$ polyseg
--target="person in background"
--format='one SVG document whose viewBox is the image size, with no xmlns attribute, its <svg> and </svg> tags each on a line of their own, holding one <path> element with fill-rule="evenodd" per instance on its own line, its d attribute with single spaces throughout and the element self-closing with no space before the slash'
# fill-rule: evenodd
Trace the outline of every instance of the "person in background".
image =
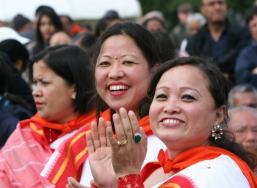
<svg viewBox="0 0 257 188">
<path fill-rule="evenodd" d="M 49 44 L 49 46 L 66 45 L 71 44 L 71 39 L 69 35 L 65 32 L 64 31 L 60 31 L 55 33 L 50 37 Z"/>
<path fill-rule="evenodd" d="M 197 34 L 192 36 L 188 38 L 188 44 L 186 50 L 190 55 L 205 57 L 213 59 L 213 63 L 217 64 L 220 69 L 231 82 L 231 84 L 234 84 L 234 74 L 235 62 L 238 55 L 242 48 L 243 48 L 248 44 L 249 40 L 249 35 L 246 29 L 239 26 L 238 24 L 230 22 L 227 17 L 227 4 L 226 0 L 201 0 L 201 12 L 206 19 L 207 23 L 201 28 Z"/>
<path fill-rule="evenodd" d="M 23 15 L 22 14 L 18 14 L 15 16 L 14 17 L 12 21 L 12 26 L 14 29 L 15 30 L 22 36 L 31 39 L 29 40 L 34 40 L 34 26 L 33 22 Z"/>
<path fill-rule="evenodd" d="M 33 115 L 30 111 L 23 107 L 22 103 L 18 100 L 18 97 L 13 94 L 11 98 L 8 92 L 8 89 L 10 85 L 15 84 L 14 75 L 13 69 L 9 66 L 9 60 L 8 56 L 0 51 L 0 131 L 0 148 L 2 148 L 8 138 L 15 129 L 17 124 L 19 120 L 21 120 L 29 118 Z"/>
<path fill-rule="evenodd" d="M 240 144 L 246 149 L 251 152 L 257 155 L 257 109 L 246 106 L 237 106 L 229 109 L 228 113 L 229 117 L 228 126 L 228 130 L 232 132 L 233 133 L 235 137 L 235 141 Z"/>
<path fill-rule="evenodd" d="M 249 84 L 241 84 L 235 86 L 230 89 L 228 97 L 228 103 L 230 107 L 232 107 L 240 105 L 245 105 L 250 107 L 257 108 L 257 89 L 251 85 Z"/>
<path fill-rule="evenodd" d="M 32 97 L 30 85 L 23 79 L 22 75 L 26 69 L 29 59 L 29 54 L 25 46 L 18 41 L 14 39 L 8 39 L 1 42 L 0 43 L 0 51 L 5 52 L 8 56 L 10 60 L 11 61 L 7 61 L 13 72 L 13 78 L 14 82 L 8 84 L 8 95 L 15 95 L 15 96 L 20 98 L 23 102 L 23 107 L 27 109 L 33 113 L 35 113 L 35 107 L 33 97 Z"/>
<path fill-rule="evenodd" d="M 80 37 L 75 41 L 74 40 L 74 44 L 80 47 L 86 51 L 89 55 L 91 57 L 93 56 L 94 50 L 93 50 L 97 39 L 95 35 L 92 33 L 82 33 Z"/>
<path fill-rule="evenodd" d="M 98 37 L 107 29 L 113 25 L 118 24 L 116 23 L 121 23 L 122 21 L 121 17 L 120 16 L 117 11 L 113 10 L 110 10 L 106 12 L 104 16 L 97 21 L 95 28 L 95 36 Z"/>
<path fill-rule="evenodd" d="M 179 56 L 181 57 L 185 56 L 189 56 L 190 55 L 186 52 L 186 48 L 188 43 L 188 37 L 189 37 L 198 33 L 198 32 L 205 23 L 206 21 L 204 17 L 199 13 L 191 13 L 187 18 L 186 23 L 186 27 L 188 34 L 188 36 L 184 39 L 181 42 L 181 44 L 179 50 Z"/>
<path fill-rule="evenodd" d="M 94 128 L 86 134 L 88 146 L 91 169 L 100 172 L 94 175 L 95 187 L 104 187 L 109 184 L 99 184 L 100 180 L 105 180 L 112 175 L 111 171 L 115 171 L 115 181 L 118 188 L 141 187 L 185 187 L 189 188 L 197 187 L 201 188 L 216 187 L 234 187 L 255 188 L 257 185 L 257 179 L 252 170 L 257 166 L 253 160 L 253 156 L 246 152 L 223 130 L 226 125 L 227 115 L 227 97 L 228 87 L 227 82 L 221 71 L 211 63 L 203 59 L 196 57 L 185 57 L 169 61 L 161 65 L 154 75 L 150 85 L 148 94 L 152 101 L 149 112 L 151 127 L 155 135 L 163 141 L 167 147 L 166 151 L 160 150 L 157 161 L 146 164 L 140 174 L 141 165 L 145 157 L 147 143 L 145 134 L 143 130 L 139 128 L 136 116 L 132 110 L 128 112 L 122 107 L 118 113 L 113 115 L 113 122 L 116 132 L 115 138 L 110 122 L 105 128 L 102 124 L 98 129 Z M 103 154 L 105 149 L 112 153 L 112 157 L 107 161 Z M 100 164 L 104 161 L 107 163 L 112 163 L 113 170 Z M 74 187 L 70 180 L 68 187 Z M 128 140 L 123 144 L 118 144 L 123 140 Z"/>
<path fill-rule="evenodd" d="M 170 37 L 174 40 L 176 49 L 180 49 L 179 48 L 181 44 L 182 40 L 188 36 L 188 32 L 186 27 L 186 23 L 187 17 L 193 13 L 193 6 L 191 3 L 187 2 L 181 2 L 183 3 L 179 3 L 177 7 L 177 13 L 178 23 L 172 30 L 170 34 Z"/>
<path fill-rule="evenodd" d="M 86 29 L 86 28 L 81 27 L 79 24 L 75 23 L 74 22 L 72 18 L 68 15 L 61 15 L 59 16 L 64 27 L 64 31 L 71 37 L 73 38 L 74 37 L 78 35 L 79 33 L 84 32 L 89 32 Z"/>
<path fill-rule="evenodd" d="M 167 32 L 166 27 L 165 20 L 163 14 L 159 11 L 154 10 L 145 14 L 141 20 L 140 21 L 142 26 L 146 29 L 152 32 L 157 31 Z"/>
<path fill-rule="evenodd" d="M 235 75 L 236 83 L 238 84 L 249 83 L 253 85 L 253 86 L 257 88 L 257 61 L 256 63 L 257 55 L 257 6 L 254 6 L 249 12 L 246 21 L 251 35 L 252 41 L 252 43 L 242 50 L 238 57 L 236 61 L 235 71 Z"/>
<path fill-rule="evenodd" d="M 28 47 L 31 53 L 31 56 L 33 56 L 49 46 L 49 41 L 51 37 L 54 33 L 59 31 L 63 31 L 63 27 L 62 23 L 60 19 L 54 10 L 50 9 L 42 9 L 44 10 L 38 12 L 37 14 L 36 29 L 36 34 L 34 43 L 30 44 Z"/>
<path fill-rule="evenodd" d="M 162 31 L 158 30 L 151 32 L 155 38 L 157 42 L 159 50 L 160 58 L 160 63 L 163 63 L 167 61 L 168 60 L 172 59 L 176 57 L 176 51 L 175 46 L 173 42 L 170 38 L 167 32 Z"/>
<path fill-rule="evenodd" d="M 65 156 L 67 157 L 69 169 L 64 166 L 62 173 L 70 172 L 77 178 L 81 173 L 81 168 L 77 160 L 78 159 L 76 151 L 79 145 L 73 145 L 79 136 L 84 137 L 85 134 L 76 135 L 77 129 L 87 129 L 87 124 L 95 119 L 94 102 L 92 99 L 94 92 L 92 80 L 92 69 L 87 55 L 81 48 L 74 46 L 59 46 L 47 49 L 39 54 L 33 61 L 31 69 L 31 77 L 33 81 L 33 95 L 38 113 L 29 119 L 20 121 L 16 129 L 7 141 L 5 145 L 0 152 L 0 187 L 54 187 L 44 176 L 49 161 L 56 160 L 62 152 L 66 152 Z M 54 186 L 57 187 L 64 187 L 62 186 Z M 71 142 L 73 147 L 71 148 Z"/>
</svg>

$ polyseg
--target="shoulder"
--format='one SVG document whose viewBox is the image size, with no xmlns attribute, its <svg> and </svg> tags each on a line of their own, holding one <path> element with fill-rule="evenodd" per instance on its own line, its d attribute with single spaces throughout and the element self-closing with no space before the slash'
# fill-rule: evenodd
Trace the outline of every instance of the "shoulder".
<svg viewBox="0 0 257 188">
<path fill-rule="evenodd" d="M 19 122 L 18 123 L 16 128 L 13 132 L 8 139 L 5 145 L 2 150 L 4 150 L 2 151 L 8 150 L 13 147 L 21 144 L 24 143 L 29 140 L 33 137 L 31 132 L 31 128 L 29 126 L 29 120 L 24 120 Z"/>
<path fill-rule="evenodd" d="M 237 188 L 242 187 L 249 187 L 249 184 L 246 177 L 245 177 L 243 173 L 239 167 L 233 159 L 226 155 L 220 155 L 219 157 L 209 160 L 205 160 L 195 164 L 179 172 L 178 175 L 183 175 L 189 177 L 194 183 L 197 187 L 203 188 L 208 187 L 208 188 L 225 187 L 233 187 Z"/>
</svg>

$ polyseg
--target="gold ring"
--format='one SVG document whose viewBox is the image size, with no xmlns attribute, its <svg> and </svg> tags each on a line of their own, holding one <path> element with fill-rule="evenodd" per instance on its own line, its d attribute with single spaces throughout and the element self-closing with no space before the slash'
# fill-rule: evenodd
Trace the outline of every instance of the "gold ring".
<svg viewBox="0 0 257 188">
<path fill-rule="evenodd" d="M 120 141 L 118 140 L 117 142 L 118 146 L 122 146 L 127 144 L 128 142 L 128 140 L 126 139 L 124 139 Z"/>
</svg>

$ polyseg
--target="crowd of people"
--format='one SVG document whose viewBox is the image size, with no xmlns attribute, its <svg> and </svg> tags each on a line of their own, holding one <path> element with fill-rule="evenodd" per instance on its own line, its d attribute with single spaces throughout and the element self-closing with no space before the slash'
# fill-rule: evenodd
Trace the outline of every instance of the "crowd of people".
<svg viewBox="0 0 257 188">
<path fill-rule="evenodd" d="M 193 6 L 187 2 L 178 5 L 177 12 L 179 24 L 169 32 L 165 18 L 160 11 L 154 10 L 147 13 L 137 21 L 126 21 L 114 10 L 108 11 L 93 27 L 76 23 L 69 15 L 59 15 L 52 7 L 41 5 L 35 12 L 35 22 L 20 14 L 14 17 L 10 26 L 0 26 L 0 188 L 15 188 L 24 187 L 29 188 L 56 187 L 79 188 L 116 187 L 120 188 L 141 187 L 162 187 L 205 188 L 210 187 L 257 188 L 257 69 L 256 52 L 257 32 L 257 4 L 250 9 L 244 24 L 231 22 L 228 16 L 228 6 L 226 0 L 201 0 L 200 12 L 196 12 Z"/>
</svg>

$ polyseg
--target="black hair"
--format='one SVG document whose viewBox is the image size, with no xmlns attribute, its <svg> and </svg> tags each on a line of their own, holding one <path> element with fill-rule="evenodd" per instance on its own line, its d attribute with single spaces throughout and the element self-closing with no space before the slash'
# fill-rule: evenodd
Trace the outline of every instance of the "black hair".
<svg viewBox="0 0 257 188">
<path fill-rule="evenodd" d="M 151 32 L 155 38 L 156 39 L 159 50 L 160 58 L 160 63 L 162 63 L 168 60 L 174 59 L 176 55 L 176 51 L 175 46 L 173 42 L 170 38 L 167 32 L 162 31 L 158 30 Z"/>
<path fill-rule="evenodd" d="M 0 43 L 0 50 L 6 53 L 9 57 L 12 63 L 12 66 L 14 66 L 17 60 L 21 60 L 23 63 L 22 68 L 21 72 L 22 71 L 26 68 L 27 63 L 29 59 L 29 53 L 25 46 L 18 41 L 14 39 L 7 39 L 1 42 Z"/>
<path fill-rule="evenodd" d="M 223 106 L 227 106 L 227 100 L 228 96 L 229 86 L 228 82 L 222 73 L 217 66 L 213 63 L 207 61 L 207 60 L 198 57 L 194 57 L 185 57 L 177 58 L 173 60 L 170 60 L 162 64 L 159 68 L 155 73 L 150 84 L 148 92 L 148 96 L 152 101 L 155 94 L 155 90 L 158 83 L 164 73 L 169 70 L 173 68 L 178 66 L 189 65 L 195 67 L 200 70 L 208 81 L 208 88 L 214 100 L 216 108 Z M 256 160 L 254 156 L 246 152 L 240 145 L 235 142 L 232 134 L 228 131 L 224 131 L 221 139 L 216 140 L 212 137 L 210 132 L 209 141 L 210 145 L 223 148 L 237 155 L 243 160 L 248 163 L 249 166 L 253 169 L 256 165 Z M 224 121 L 222 123 L 224 127 L 227 123 L 228 115 L 226 112 Z"/>
<path fill-rule="evenodd" d="M 134 41 L 139 48 L 146 59 L 148 63 L 149 67 L 152 67 L 158 63 L 159 63 L 159 59 L 158 48 L 156 44 L 156 41 L 152 34 L 148 31 L 138 24 L 129 22 L 124 22 L 122 23 L 116 24 L 107 29 L 98 39 L 95 45 L 94 52 L 92 60 L 94 65 L 96 64 L 102 45 L 109 37 L 117 35 L 124 35 L 129 37 L 134 40 Z M 144 98 L 141 105 L 140 106 L 140 115 L 141 117 L 147 114 L 148 112 L 148 107 L 145 107 L 147 103 Z M 101 111 L 104 110 L 107 106 L 101 99 L 97 94 L 98 102 L 97 111 Z"/>
<path fill-rule="evenodd" d="M 31 62 L 30 69 L 30 79 L 33 80 L 33 71 L 32 67 L 34 63 L 36 63 L 40 60 L 44 61 L 48 67 L 61 77 L 70 85 L 74 85 L 76 90 L 76 97 L 74 101 L 75 105 L 75 111 L 81 114 L 86 113 L 93 109 L 94 105 L 95 105 L 92 97 L 94 93 L 93 73 L 91 64 L 90 64 L 88 55 L 80 47 L 74 46 L 63 45 L 61 46 L 57 46 L 51 47 L 43 51 L 33 58 Z"/>
<path fill-rule="evenodd" d="M 0 52 L 0 95 L 2 95 L 6 92 L 8 91 L 8 85 L 11 84 L 10 82 L 12 79 L 13 72 L 9 64 L 11 63 L 11 62 L 7 54 L 1 51 Z"/>
<path fill-rule="evenodd" d="M 53 11 L 55 10 L 51 7 L 47 5 L 41 5 L 37 7 L 35 11 L 35 15 L 36 17 L 43 12 L 46 12 Z"/>
<path fill-rule="evenodd" d="M 250 21 L 256 16 L 257 16 L 257 7 L 255 4 L 255 6 L 251 8 L 247 14 L 246 18 L 246 22 L 248 25 Z"/>
<path fill-rule="evenodd" d="M 55 29 L 55 32 L 62 31 L 63 31 L 63 26 L 61 21 L 59 17 L 56 12 L 52 9 L 47 9 L 44 11 L 40 11 L 38 14 L 38 16 L 36 26 L 36 44 L 34 48 L 32 50 L 32 54 L 35 55 L 45 48 L 45 44 L 46 45 L 43 39 L 43 37 L 40 31 L 40 23 L 43 16 L 48 16 Z"/>
</svg>

